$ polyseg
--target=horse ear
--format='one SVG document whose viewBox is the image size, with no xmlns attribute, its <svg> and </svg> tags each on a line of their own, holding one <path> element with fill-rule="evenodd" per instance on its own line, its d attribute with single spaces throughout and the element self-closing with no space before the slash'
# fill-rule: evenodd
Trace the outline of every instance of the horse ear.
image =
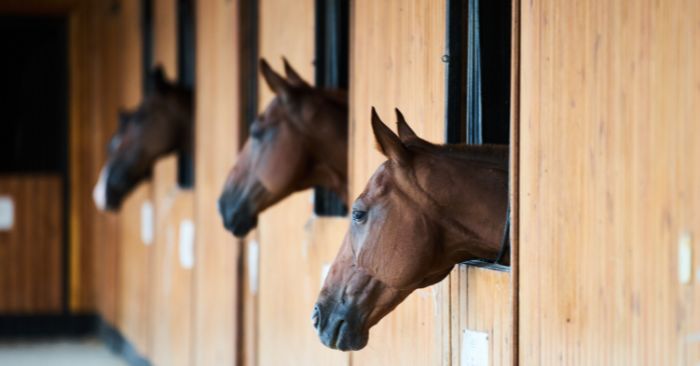
<svg viewBox="0 0 700 366">
<path fill-rule="evenodd" d="M 297 87 L 311 87 L 311 85 L 306 82 L 296 71 L 290 64 L 286 58 L 282 57 L 283 62 L 286 76 L 288 81 L 292 84 Z"/>
<path fill-rule="evenodd" d="M 265 59 L 260 59 L 260 66 L 261 72 L 266 82 L 272 91 L 282 98 L 283 102 L 289 102 L 292 98 L 292 85 L 283 77 L 274 71 L 269 65 Z"/>
<path fill-rule="evenodd" d="M 410 152 L 403 144 L 397 135 L 388 127 L 382 122 L 373 106 L 371 121 L 373 131 L 380 151 L 389 159 L 402 165 L 408 162 L 410 156 Z"/>
<path fill-rule="evenodd" d="M 418 137 L 414 131 L 413 131 L 406 121 L 403 115 L 397 107 L 395 110 L 397 118 L 397 127 L 398 133 L 400 140 L 404 142 L 409 139 Z"/>
<path fill-rule="evenodd" d="M 149 80 L 148 85 L 150 92 L 154 92 L 163 91 L 167 88 L 168 84 L 163 67 L 159 64 L 153 69 L 149 76 Z"/>
</svg>

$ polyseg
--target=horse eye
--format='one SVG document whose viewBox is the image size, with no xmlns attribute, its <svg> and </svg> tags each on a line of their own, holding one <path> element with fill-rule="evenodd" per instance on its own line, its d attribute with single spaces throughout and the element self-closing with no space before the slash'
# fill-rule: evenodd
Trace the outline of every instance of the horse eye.
<svg viewBox="0 0 700 366">
<path fill-rule="evenodd" d="M 352 213 L 352 219 L 354 222 L 361 223 L 365 221 L 367 213 L 367 211 L 355 210 L 353 210 Z"/>
<path fill-rule="evenodd" d="M 250 134 L 253 139 L 260 140 L 264 136 L 265 132 L 266 131 L 262 128 L 255 126 L 254 125 L 251 129 Z"/>
</svg>

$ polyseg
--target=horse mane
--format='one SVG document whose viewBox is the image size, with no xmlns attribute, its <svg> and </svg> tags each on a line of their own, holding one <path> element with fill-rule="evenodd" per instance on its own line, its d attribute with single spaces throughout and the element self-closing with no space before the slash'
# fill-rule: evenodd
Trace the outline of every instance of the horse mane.
<svg viewBox="0 0 700 366">
<path fill-rule="evenodd" d="M 325 88 L 321 89 L 322 95 L 328 100 L 333 103 L 342 107 L 347 108 L 348 102 L 348 94 L 346 90 L 334 88 Z"/>
<path fill-rule="evenodd" d="M 422 153 L 426 153 L 468 162 L 478 162 L 490 164 L 499 165 L 504 169 L 508 169 L 508 164 L 509 150 L 507 145 L 485 144 L 474 145 L 470 144 L 434 144 L 419 138 L 410 138 L 403 142 L 407 148 L 412 151 Z"/>
</svg>

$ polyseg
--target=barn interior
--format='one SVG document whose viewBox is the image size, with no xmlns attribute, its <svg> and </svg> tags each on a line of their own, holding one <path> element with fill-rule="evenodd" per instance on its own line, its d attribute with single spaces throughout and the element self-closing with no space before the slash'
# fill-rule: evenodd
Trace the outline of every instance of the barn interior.
<svg viewBox="0 0 700 366">
<path fill-rule="evenodd" d="M 0 2 L 0 105 L 5 111 L 0 135 L 0 365 L 152 365 L 157 366 L 294 365 L 700 365 L 700 2 L 689 0 L 556 1 L 484 0 L 6 0 Z M 387 157 L 378 150 L 371 121 L 372 107 L 393 130 L 398 108 L 418 136 L 434 144 L 499 145 L 508 150 L 507 188 L 498 256 L 460 262 L 438 283 L 417 289 L 370 330 L 368 344 L 360 350 L 342 351 L 324 346 L 312 324 L 312 311 L 355 217 L 352 203 Z M 267 107 L 282 97 L 265 76 L 261 58 L 280 74 L 289 63 L 306 84 L 346 92 L 346 199 L 321 183 L 288 194 L 255 217 L 255 228 L 235 237 L 222 220 L 220 198 L 235 164 L 243 160 Z M 181 146 L 159 154 L 111 210 L 100 209 L 97 185 L 125 131 L 146 111 L 144 105 L 162 82 L 186 89 L 191 125 Z M 172 134 L 159 130 L 146 151 Z"/>
</svg>

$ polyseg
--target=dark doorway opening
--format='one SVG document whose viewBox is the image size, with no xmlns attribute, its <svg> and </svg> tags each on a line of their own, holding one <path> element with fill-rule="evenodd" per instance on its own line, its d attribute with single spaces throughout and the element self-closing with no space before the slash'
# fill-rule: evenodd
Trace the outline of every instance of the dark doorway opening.
<svg viewBox="0 0 700 366">
<path fill-rule="evenodd" d="M 68 313 L 69 275 L 68 221 L 70 184 L 68 167 L 69 73 L 68 50 L 68 24 L 65 17 L 55 16 L 0 16 L 0 49 L 3 55 L 0 59 L 0 108 L 4 111 L 0 128 L 0 176 L 29 177 L 47 176 L 58 177 L 61 182 L 57 200 L 62 202 L 62 215 L 59 219 L 62 223 L 61 248 L 59 261 L 61 266 L 60 290 L 63 313 Z M 50 230 L 50 228 L 37 227 L 30 230 Z M 30 225 L 24 221 L 16 225 Z M 31 255 L 40 256 L 45 254 L 37 253 Z M 4 296 L 14 296 L 5 292 Z"/>
</svg>

